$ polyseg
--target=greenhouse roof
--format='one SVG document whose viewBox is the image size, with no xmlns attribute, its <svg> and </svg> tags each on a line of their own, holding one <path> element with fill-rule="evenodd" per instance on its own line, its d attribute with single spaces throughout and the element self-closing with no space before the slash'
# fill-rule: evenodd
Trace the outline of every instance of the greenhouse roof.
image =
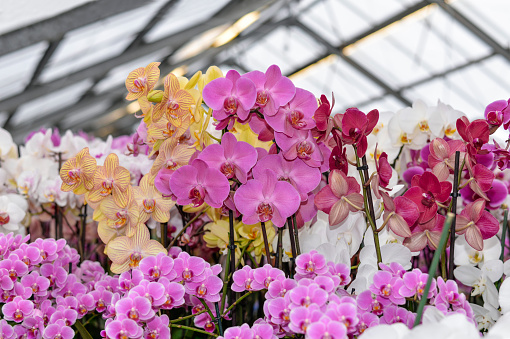
<svg viewBox="0 0 510 339">
<path fill-rule="evenodd" d="M 137 108 L 125 100 L 124 80 L 130 71 L 154 61 L 161 61 L 162 75 L 171 71 L 180 75 L 188 75 L 216 64 L 223 70 L 234 69 L 245 72 L 257 69 L 263 71 L 274 63 L 300 87 L 310 90 L 317 96 L 334 92 L 337 112 L 353 106 L 366 110 L 394 111 L 409 105 L 418 98 L 432 105 L 439 99 L 472 117 L 480 116 L 488 102 L 509 97 L 510 81 L 510 29 L 506 23 L 510 2 L 502 0 L 421 1 L 417 0 L 164 0 L 143 1 L 125 0 L 3 0 L 0 15 L 0 73 L 3 79 L 0 89 L 0 124 L 19 141 L 30 131 L 44 126 L 93 132 L 99 136 L 131 133 L 138 121 L 132 114 Z"/>
</svg>

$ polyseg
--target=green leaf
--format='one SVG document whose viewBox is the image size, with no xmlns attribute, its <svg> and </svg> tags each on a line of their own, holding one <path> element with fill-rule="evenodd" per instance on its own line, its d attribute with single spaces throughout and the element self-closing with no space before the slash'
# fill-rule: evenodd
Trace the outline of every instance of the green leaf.
<svg viewBox="0 0 510 339">
<path fill-rule="evenodd" d="M 78 331 L 82 337 L 84 339 L 93 339 L 89 332 L 87 330 L 80 321 L 77 320 L 75 324 L 76 327 Z"/>
</svg>

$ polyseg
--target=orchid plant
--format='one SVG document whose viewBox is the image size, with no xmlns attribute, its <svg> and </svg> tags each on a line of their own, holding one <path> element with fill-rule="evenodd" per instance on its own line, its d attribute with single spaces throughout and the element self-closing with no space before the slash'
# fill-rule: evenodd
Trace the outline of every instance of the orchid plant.
<svg viewBox="0 0 510 339">
<path fill-rule="evenodd" d="M 18 156 L 8 132 L 0 145 L 0 190 L 0 228 L 21 233 L 36 219 L 46 232 L 28 227 L 33 242 L 15 235 L 0 237 L 0 284 L 4 306 L 0 332 L 5 337 L 68 338 L 78 331 L 85 337 L 90 329 L 99 331 L 93 318 L 103 318 L 102 338 L 155 338 L 184 337 L 189 334 L 227 338 L 374 338 L 388 335 L 397 338 L 438 327 L 445 336 L 458 330 L 474 338 L 480 330 L 495 339 L 508 328 L 501 321 L 508 318 L 510 286 L 503 277 L 510 273 L 507 238 L 509 144 L 490 138 L 496 130 L 510 128 L 509 101 L 501 100 L 488 105 L 481 119 L 472 120 L 443 102 L 431 107 L 420 101 L 397 112 L 361 111 L 355 107 L 336 114 L 334 97 L 317 99 L 311 92 L 295 86 L 275 64 L 264 71 L 222 73 L 216 66 L 185 79 L 170 73 L 160 82 L 159 62 L 132 71 L 126 79 L 127 99 L 138 101 L 140 123 L 134 135 L 102 142 L 83 135 L 47 130 L 32 134 Z M 61 240 L 51 240 L 50 227 L 55 229 L 55 238 L 68 238 L 78 248 L 79 256 Z M 114 277 L 87 259 L 101 260 Z M 34 163 L 45 170 L 33 172 Z"/>
</svg>

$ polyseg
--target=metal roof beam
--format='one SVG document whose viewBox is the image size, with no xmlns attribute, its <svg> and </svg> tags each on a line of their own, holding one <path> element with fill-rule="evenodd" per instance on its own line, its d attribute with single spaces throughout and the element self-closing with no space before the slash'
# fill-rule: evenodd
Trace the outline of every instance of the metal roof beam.
<svg viewBox="0 0 510 339">
<path fill-rule="evenodd" d="M 157 51 L 168 47 L 175 48 L 189 41 L 212 28 L 237 20 L 243 15 L 260 7 L 262 4 L 270 2 L 265 0 L 261 2 L 244 0 L 234 0 L 229 7 L 221 11 L 214 17 L 199 24 L 148 44 L 143 44 L 127 53 L 123 53 L 115 57 L 64 76 L 43 84 L 39 86 L 35 86 L 21 95 L 11 97 L 4 100 L 0 101 L 0 108 L 5 111 L 11 111 L 15 109 L 20 105 L 26 102 L 56 91 L 86 79 L 91 78 L 96 78 L 115 67 Z"/>
<path fill-rule="evenodd" d="M 358 41 L 363 39 L 376 32 L 388 26 L 421 9 L 431 4 L 427 0 L 423 0 L 407 8 L 393 16 L 382 22 L 371 27 L 367 30 L 348 40 L 339 45 L 334 47 L 336 50 L 341 51 L 348 46 L 353 44 Z M 308 67 L 320 61 L 332 53 L 328 52 L 319 56 L 307 63 L 293 70 L 286 75 L 289 76 L 299 72 Z"/>
<path fill-rule="evenodd" d="M 0 36 L 0 56 L 7 54 L 32 45 L 41 41 L 57 41 L 70 31 L 112 16 L 146 5 L 146 2 L 137 0 L 101 0 L 99 1 L 93 1 L 53 17 L 13 31 Z"/>
<path fill-rule="evenodd" d="M 443 0 L 427 0 L 431 3 L 435 3 L 440 7 L 448 14 L 457 21 L 463 26 L 476 36 L 483 41 L 488 45 L 497 53 L 504 57 L 508 61 L 510 61 L 510 50 L 500 45 L 497 41 L 471 21 L 461 13 L 454 8 L 448 4 Z"/>
<path fill-rule="evenodd" d="M 354 60 L 344 54 L 342 50 L 337 48 L 313 31 L 308 27 L 302 23 L 296 20 L 295 25 L 313 38 L 318 42 L 327 48 L 329 53 L 337 55 L 354 68 L 380 87 L 387 93 L 393 95 L 397 99 L 407 106 L 411 106 L 411 102 L 407 99 L 398 91 L 392 88 L 387 84 Z"/>
</svg>

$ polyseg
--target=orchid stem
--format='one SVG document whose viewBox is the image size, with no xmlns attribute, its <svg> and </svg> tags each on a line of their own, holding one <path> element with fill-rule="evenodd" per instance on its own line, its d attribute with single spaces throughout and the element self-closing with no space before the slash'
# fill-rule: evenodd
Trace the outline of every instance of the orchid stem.
<svg viewBox="0 0 510 339">
<path fill-rule="evenodd" d="M 179 322 L 185 320 L 189 319 L 202 314 L 208 311 L 204 310 L 203 310 L 197 313 L 182 317 L 180 317 L 176 319 L 170 321 L 171 324 Z"/>
<path fill-rule="evenodd" d="M 269 246 L 266 229 L 265 224 L 265 222 L 261 222 L 262 233 L 263 235 L 264 244 L 266 255 L 267 260 L 270 265 L 271 262 L 271 257 L 270 253 Z"/>
<path fill-rule="evenodd" d="M 160 223 L 161 233 L 161 242 L 162 246 L 166 248 L 167 244 L 166 245 L 167 239 L 167 232 L 168 228 L 167 225 L 169 225 L 165 222 L 166 223 Z"/>
<path fill-rule="evenodd" d="M 428 299 L 426 296 L 428 296 L 433 278 L 438 266 L 441 253 L 441 250 L 436 250 L 433 257 L 431 264 L 428 271 L 428 275 L 427 282 L 424 289 L 418 308 L 416 315 L 415 321 L 413 327 L 415 327 L 420 324 L 422 317 L 425 305 Z M 440 240 L 438 248 L 444 247 L 447 241 L 449 233 L 454 217 L 453 213 L 449 212 L 444 226 L 442 231 Z"/>
<path fill-rule="evenodd" d="M 230 255 L 230 272 L 233 274 L 236 268 L 235 255 L 235 250 L 236 248 L 234 236 L 235 235 L 234 224 L 234 220 L 233 211 L 229 210 L 229 239 L 230 245 L 229 243 Z M 235 295 L 231 289 L 229 289 L 229 301 L 231 302 L 235 299 Z M 236 319 L 235 312 L 232 316 L 232 323 L 234 324 L 236 323 Z"/>
<path fill-rule="evenodd" d="M 299 237 L 296 214 L 295 213 L 292 217 L 293 228 L 295 240 L 296 252 L 296 257 L 300 255 L 301 253 L 299 239 Z"/>
<path fill-rule="evenodd" d="M 205 309 L 211 318 L 211 320 L 214 320 L 215 318 L 211 310 L 204 299 L 200 298 L 198 298 L 205 308 Z"/>
<path fill-rule="evenodd" d="M 506 235 L 508 227 L 508 209 L 506 209 L 504 213 L 504 217 L 502 230 L 501 245 L 501 249 L 500 260 L 503 261 L 504 261 L 504 251 L 505 247 Z"/>
<path fill-rule="evenodd" d="M 179 233 L 172 241 L 168 247 L 169 248 L 173 246 L 177 240 L 177 239 L 181 237 L 182 235 L 190 225 L 194 222 L 203 214 L 209 209 L 209 206 L 196 215 L 189 221 L 185 224 Z"/>
<path fill-rule="evenodd" d="M 360 159 L 356 153 L 356 162 L 362 184 L 363 194 L 364 197 L 365 213 L 373 232 L 374 242 L 375 248 L 376 250 L 377 262 L 380 263 L 382 262 L 381 252 L 377 230 L 377 226 L 375 224 L 375 214 L 373 208 L 373 204 L 371 192 L 371 188 L 367 188 L 365 185 L 365 178 L 369 177 L 368 171 L 368 167 L 365 155 L 363 155 L 362 160 L 363 167 L 360 166 Z M 354 148 L 355 154 L 357 151 L 356 146 Z"/>
<path fill-rule="evenodd" d="M 218 326 L 220 336 L 223 336 L 224 334 L 222 326 L 222 322 L 218 302 L 215 302 L 215 306 L 216 314 L 217 315 L 216 319 Z M 235 325 L 235 321 L 233 324 Z"/>
<path fill-rule="evenodd" d="M 232 309 L 244 299 L 253 293 L 254 292 L 250 291 L 249 292 L 240 297 L 239 299 L 227 308 L 228 309 L 224 311 L 226 312 L 223 312 L 222 317 L 223 317 L 229 313 Z"/>
<path fill-rule="evenodd" d="M 282 269 L 282 265 L 283 247 L 283 243 L 282 245 L 283 239 L 283 227 L 279 227 L 278 230 L 278 235 L 277 254 L 277 267 L 278 269 Z"/>
<path fill-rule="evenodd" d="M 457 212 L 457 201 L 459 186 L 458 188 L 460 172 L 459 174 L 460 158 L 460 152 L 456 151 L 455 155 L 454 176 L 452 197 L 451 212 L 454 216 L 450 229 L 450 249 L 449 258 L 448 275 L 448 279 L 453 279 L 454 261 L 455 239 L 456 216 Z M 446 248 L 444 250 L 446 253 Z"/>
<path fill-rule="evenodd" d="M 170 323 L 169 326 L 170 327 L 193 331 L 199 333 L 214 337 L 219 337 L 216 334 L 207 332 L 206 331 L 191 327 L 183 325 Z"/>
<path fill-rule="evenodd" d="M 289 235 L 291 246 L 292 258 L 290 258 L 291 265 L 290 270 L 290 278 L 293 278 L 293 274 L 294 266 L 292 263 L 295 263 L 296 253 L 296 246 L 294 234 L 294 229 L 291 217 L 290 216 L 287 220 Z"/>
</svg>

